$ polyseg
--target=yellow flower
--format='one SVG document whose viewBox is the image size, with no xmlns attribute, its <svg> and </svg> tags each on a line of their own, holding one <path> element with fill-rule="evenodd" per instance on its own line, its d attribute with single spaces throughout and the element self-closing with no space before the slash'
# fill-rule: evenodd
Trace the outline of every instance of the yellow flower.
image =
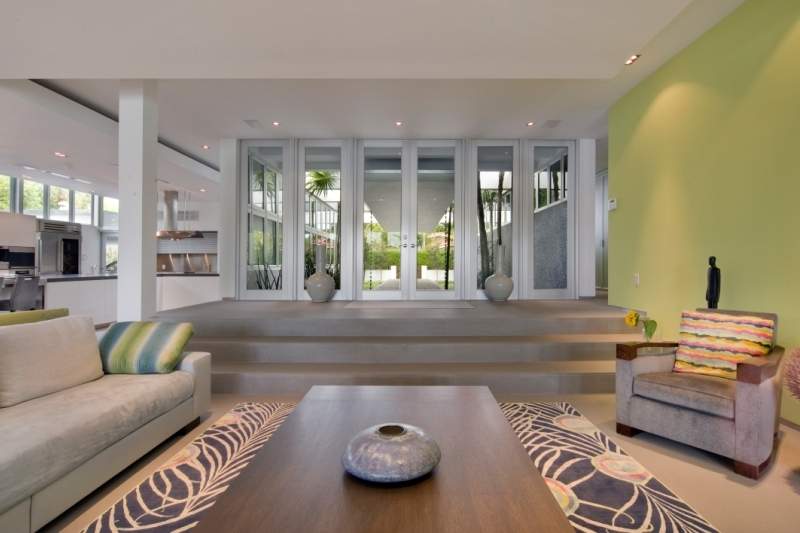
<svg viewBox="0 0 800 533">
<path fill-rule="evenodd" d="M 636 327 L 638 324 L 640 316 L 639 313 L 633 310 L 631 310 L 625 315 L 624 320 L 627 325 L 631 327 Z"/>
</svg>

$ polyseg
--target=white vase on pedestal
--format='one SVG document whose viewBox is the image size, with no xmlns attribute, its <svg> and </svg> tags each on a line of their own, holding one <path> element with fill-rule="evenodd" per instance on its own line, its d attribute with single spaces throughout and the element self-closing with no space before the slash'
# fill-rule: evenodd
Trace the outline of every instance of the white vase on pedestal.
<svg viewBox="0 0 800 533">
<path fill-rule="evenodd" d="M 315 247 L 315 273 L 310 276 L 306 282 L 306 290 L 311 298 L 312 302 L 321 303 L 330 301 L 335 293 L 335 280 L 326 272 L 325 265 L 325 246 L 318 243 Z"/>
<path fill-rule="evenodd" d="M 497 247 L 496 258 L 496 268 L 495 273 L 487 278 L 484 283 L 484 292 L 489 300 L 499 302 L 507 300 L 511 294 L 514 286 L 513 281 L 510 277 L 506 276 L 503 270 L 503 259 L 504 247 L 501 245 Z"/>
</svg>

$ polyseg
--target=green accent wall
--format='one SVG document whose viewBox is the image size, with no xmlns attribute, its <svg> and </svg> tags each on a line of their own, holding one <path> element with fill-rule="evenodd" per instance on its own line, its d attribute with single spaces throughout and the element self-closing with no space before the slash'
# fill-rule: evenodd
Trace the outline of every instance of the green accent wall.
<svg viewBox="0 0 800 533">
<path fill-rule="evenodd" d="M 676 339 L 681 310 L 705 306 L 707 256 L 716 255 L 722 272 L 721 308 L 777 312 L 779 316 L 779 342 L 786 347 L 800 347 L 800 0 L 749 0 L 624 96 L 611 109 L 609 119 L 609 195 L 618 199 L 618 208 L 609 214 L 609 303 L 643 310 L 660 322 L 660 339 Z M 783 416 L 800 424 L 800 403 L 784 391 Z M 634 287 L 634 273 L 640 273 L 640 287 Z"/>
</svg>

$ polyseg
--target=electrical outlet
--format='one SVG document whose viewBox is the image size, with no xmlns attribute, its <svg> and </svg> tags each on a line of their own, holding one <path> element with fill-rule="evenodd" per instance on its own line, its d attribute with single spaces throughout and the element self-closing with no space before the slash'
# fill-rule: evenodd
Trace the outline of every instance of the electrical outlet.
<svg viewBox="0 0 800 533">
<path fill-rule="evenodd" d="M 637 289 L 640 285 L 640 275 L 637 271 L 635 274 L 634 272 L 633 279 L 634 285 Z"/>
</svg>

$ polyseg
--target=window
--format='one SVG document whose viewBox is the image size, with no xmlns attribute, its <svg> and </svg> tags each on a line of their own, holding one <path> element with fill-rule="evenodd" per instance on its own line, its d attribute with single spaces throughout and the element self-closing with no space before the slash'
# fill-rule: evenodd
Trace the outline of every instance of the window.
<svg viewBox="0 0 800 533">
<path fill-rule="evenodd" d="M 512 199 L 514 152 L 514 146 L 478 146 L 477 153 L 478 182 L 477 187 L 478 239 L 478 288 L 483 290 L 485 279 L 500 269 L 508 276 L 512 277 Z"/>
<path fill-rule="evenodd" d="M 119 255 L 118 236 L 116 233 L 102 233 L 102 258 L 103 270 L 108 273 L 116 273 Z"/>
<path fill-rule="evenodd" d="M 69 189 L 51 185 L 49 186 L 48 205 L 48 218 L 52 220 L 63 221 L 69 221 L 70 203 L 70 193 Z"/>
<path fill-rule="evenodd" d="M 305 188 L 304 277 L 307 278 L 315 272 L 317 247 L 324 251 L 324 267 L 326 272 L 334 278 L 336 290 L 341 288 L 340 272 L 341 268 L 341 203 L 341 162 L 342 156 L 340 147 L 306 147 L 305 152 Z"/>
<path fill-rule="evenodd" d="M 249 186 L 248 249 L 247 290 L 282 290 L 283 232 L 282 205 L 283 181 L 283 148 L 272 146 L 266 147 L 254 147 L 249 149 Z"/>
<path fill-rule="evenodd" d="M 569 157 L 570 145 L 544 144 L 534 144 L 532 155 L 534 164 L 533 169 L 534 209 L 532 215 L 533 241 L 533 280 L 532 287 L 534 291 L 550 291 L 536 293 L 543 297 L 565 297 L 569 295 L 570 233 L 570 220 L 569 189 L 571 179 L 569 165 Z"/>
<path fill-rule="evenodd" d="M 102 197 L 102 227 L 105 229 L 117 229 L 119 226 L 119 203 L 118 199 L 109 197 Z"/>
<path fill-rule="evenodd" d="M 23 179 L 23 206 L 22 206 L 24 214 L 36 216 L 38 218 L 44 218 L 44 184 L 27 179 Z"/>
<path fill-rule="evenodd" d="M 567 149 L 563 147 L 548 147 L 537 147 L 537 158 L 534 163 L 536 169 L 534 173 L 534 193 L 535 209 L 540 209 L 552 204 L 566 199 L 569 178 Z"/>
<path fill-rule="evenodd" d="M 11 207 L 11 177 L 6 175 L 0 175 L 0 211 L 8 212 L 12 210 Z"/>
<path fill-rule="evenodd" d="M 93 222 L 93 195 L 89 193 L 74 191 L 74 222 L 82 224 L 91 225 Z"/>
</svg>

